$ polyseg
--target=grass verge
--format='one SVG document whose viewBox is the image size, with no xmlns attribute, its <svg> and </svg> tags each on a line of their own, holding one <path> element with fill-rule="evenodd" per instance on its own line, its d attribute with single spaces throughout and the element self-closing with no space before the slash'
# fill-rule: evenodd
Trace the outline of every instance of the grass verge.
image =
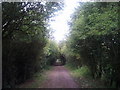
<svg viewBox="0 0 120 90">
<path fill-rule="evenodd" d="M 48 70 L 52 69 L 52 66 L 47 66 L 46 68 L 41 71 L 34 74 L 32 78 L 28 80 L 24 83 L 16 87 L 21 88 L 39 88 L 40 85 L 42 81 L 43 81 L 47 78 L 46 73 Z"/>
<path fill-rule="evenodd" d="M 89 69 L 87 66 L 83 66 L 80 68 L 75 68 L 69 64 L 68 64 L 64 66 L 72 72 L 70 73 L 71 75 L 79 85 L 80 88 L 106 88 L 102 83 L 100 80 L 96 80 L 92 79 L 90 70 Z"/>
</svg>

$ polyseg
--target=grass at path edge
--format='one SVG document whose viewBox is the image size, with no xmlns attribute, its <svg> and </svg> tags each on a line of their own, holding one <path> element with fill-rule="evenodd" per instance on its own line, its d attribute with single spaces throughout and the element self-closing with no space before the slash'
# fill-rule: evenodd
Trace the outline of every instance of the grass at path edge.
<svg viewBox="0 0 120 90">
<path fill-rule="evenodd" d="M 17 88 L 39 88 L 40 84 L 47 78 L 46 75 L 46 73 L 47 71 L 52 69 L 52 66 L 47 66 L 46 68 L 41 71 L 34 74 L 32 78 L 21 84 L 22 85 L 17 86 Z"/>
<path fill-rule="evenodd" d="M 82 67 L 77 69 L 78 68 L 75 68 L 68 64 L 66 64 L 65 67 L 69 70 L 71 75 L 79 85 L 81 89 L 82 88 L 108 88 L 106 87 L 105 87 L 101 81 L 100 80 L 96 80 L 92 79 L 91 74 L 88 68 L 85 66 Z"/>
</svg>

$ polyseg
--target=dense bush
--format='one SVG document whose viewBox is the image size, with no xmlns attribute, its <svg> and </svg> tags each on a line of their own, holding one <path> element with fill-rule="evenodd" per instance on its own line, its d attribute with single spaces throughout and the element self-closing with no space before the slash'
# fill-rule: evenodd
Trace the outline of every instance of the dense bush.
<svg viewBox="0 0 120 90">
<path fill-rule="evenodd" d="M 35 72 L 40 71 L 44 68 L 47 62 L 45 52 L 44 54 L 44 49 L 47 43 L 47 40 L 49 36 L 49 31 L 47 28 L 47 22 L 51 16 L 50 14 L 59 9 L 60 9 L 59 4 L 55 2 L 52 2 L 44 4 L 41 2 L 3 2 L 2 5 L 2 47 L 2 63 L 3 71 L 3 84 L 2 82 L 3 88 L 10 88 L 15 87 L 16 84 L 19 84 L 32 77 Z M 52 7 L 57 7 L 55 8 Z"/>
<path fill-rule="evenodd" d="M 89 3 L 80 3 L 80 6 L 76 11 L 73 16 L 73 18 L 71 24 L 70 23 L 71 27 L 70 35 L 63 48 L 64 49 L 64 53 L 67 59 L 67 61 L 75 66 L 80 67 L 84 65 L 87 65 L 89 68 L 92 74 L 93 79 L 94 78 L 98 78 L 102 79 L 105 83 L 106 85 L 111 86 L 115 83 L 116 86 L 113 87 L 120 87 L 120 77 L 119 79 L 120 73 L 120 59 L 119 61 L 120 55 L 120 29 L 118 26 L 119 19 L 118 16 L 118 10 L 119 8 L 118 3 L 112 2 L 113 3 L 101 2 L 97 2 L 91 3 L 93 2 Z"/>
<path fill-rule="evenodd" d="M 83 77 L 87 77 L 85 78 L 91 77 L 91 73 L 88 67 L 86 66 L 82 66 L 82 67 L 77 69 L 72 73 L 74 73 L 76 77 L 81 77 L 79 76 Z"/>
<path fill-rule="evenodd" d="M 52 40 L 49 40 L 48 43 L 45 48 L 45 52 L 47 63 L 45 64 L 50 65 L 54 65 L 57 59 L 59 59 L 60 53 L 58 49 L 57 43 Z"/>
</svg>

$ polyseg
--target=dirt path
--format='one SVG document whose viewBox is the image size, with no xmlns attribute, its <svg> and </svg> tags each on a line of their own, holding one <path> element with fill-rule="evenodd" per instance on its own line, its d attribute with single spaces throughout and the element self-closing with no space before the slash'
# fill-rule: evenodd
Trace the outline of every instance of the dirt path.
<svg viewBox="0 0 120 90">
<path fill-rule="evenodd" d="M 47 73 L 47 80 L 46 80 L 41 84 L 40 88 L 78 88 L 78 86 L 74 80 L 70 75 L 69 71 L 63 66 L 57 66 L 53 67 L 53 69 Z"/>
</svg>

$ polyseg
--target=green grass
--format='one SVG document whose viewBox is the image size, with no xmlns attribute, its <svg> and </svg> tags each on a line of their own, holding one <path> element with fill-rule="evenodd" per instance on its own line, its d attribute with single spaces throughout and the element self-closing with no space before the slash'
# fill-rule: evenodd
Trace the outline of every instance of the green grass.
<svg viewBox="0 0 120 90">
<path fill-rule="evenodd" d="M 91 73 L 87 66 L 83 66 L 83 67 L 77 69 L 73 71 L 74 75 L 77 77 L 81 76 L 82 77 L 87 77 L 87 78 L 91 77 Z"/>
<path fill-rule="evenodd" d="M 42 81 L 43 81 L 47 78 L 46 75 L 46 71 L 50 70 L 51 68 L 52 70 L 52 66 L 48 66 L 46 67 L 41 71 L 34 74 L 32 78 L 19 86 L 17 87 L 22 88 L 39 88 Z"/>
<path fill-rule="evenodd" d="M 83 66 L 79 68 L 76 68 L 72 66 L 69 64 L 66 65 L 66 66 L 69 70 L 70 68 L 70 70 L 73 74 L 75 77 L 82 77 L 91 78 L 91 73 L 88 67 L 87 66 Z"/>
<path fill-rule="evenodd" d="M 71 75 L 80 86 L 80 88 L 105 88 L 105 87 L 101 82 L 100 80 L 95 80 L 91 77 L 91 73 L 88 67 L 87 66 L 83 66 L 79 68 L 74 67 L 70 64 L 68 64 L 64 66 L 69 69 L 71 71 Z"/>
</svg>

